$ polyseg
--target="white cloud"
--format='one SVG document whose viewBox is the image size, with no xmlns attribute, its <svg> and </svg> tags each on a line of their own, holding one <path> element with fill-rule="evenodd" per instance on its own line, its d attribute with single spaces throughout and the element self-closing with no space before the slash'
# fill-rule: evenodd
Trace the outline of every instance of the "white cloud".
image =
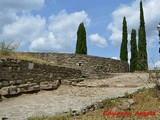
<svg viewBox="0 0 160 120">
<path fill-rule="evenodd" d="M 107 42 L 105 38 L 100 36 L 97 32 L 96 34 L 91 34 L 89 37 L 90 41 L 94 43 L 99 47 L 103 48 L 107 46 Z"/>
<path fill-rule="evenodd" d="M 156 67 L 160 68 L 160 61 L 158 61 L 155 63 L 155 67 Z"/>
<path fill-rule="evenodd" d="M 111 30 L 112 33 L 109 39 L 112 41 L 112 44 L 117 45 L 118 45 L 121 43 L 122 29 L 122 25 L 123 17 L 125 16 L 127 20 L 128 29 L 128 33 L 130 33 L 132 28 L 134 28 L 138 30 L 139 24 L 139 0 L 133 1 L 131 5 L 121 5 L 119 8 L 112 12 L 113 21 L 109 24 L 107 28 L 110 30 Z M 159 12 L 160 1 L 158 0 L 144 0 L 143 3 L 144 14 L 145 20 L 146 30 L 147 34 L 147 38 L 148 42 L 152 44 L 152 45 L 148 47 L 150 47 L 154 46 L 155 42 L 153 40 L 153 38 L 154 40 L 156 35 L 156 38 L 158 33 L 156 28 L 158 24 L 160 19 Z M 130 39 L 128 36 L 128 40 Z"/>
<path fill-rule="evenodd" d="M 43 52 L 47 51 L 62 52 L 70 52 L 74 50 L 75 49 L 76 39 L 76 33 L 78 26 L 80 22 L 84 22 L 85 26 L 89 25 L 90 21 L 90 19 L 85 11 L 80 11 L 72 13 L 68 13 L 64 10 L 60 11 L 58 14 L 50 16 L 47 18 L 42 17 L 39 15 L 34 15 L 30 12 L 33 10 L 38 10 L 42 8 L 44 6 L 45 2 L 47 2 L 51 3 L 51 1 L 39 0 L 24 0 L 18 1 L 12 0 L 1 0 L 0 3 L 0 32 L 0 36 L 2 40 L 12 40 L 19 41 L 20 42 L 20 46 L 19 50 L 32 51 L 39 51 Z M 53 4 L 54 0 L 52 0 Z M 5 10 L 5 15 L 4 13 Z"/>
<path fill-rule="evenodd" d="M 38 15 L 35 16 L 31 14 L 31 11 L 40 9 L 44 6 L 45 2 L 49 2 L 50 1 L 40 0 L 23 0 L 19 1 L 11 0 L 13 1 L 7 0 L 1 0 L 0 3 L 0 31 L 0 35 L 1 39 L 10 40 L 14 39 L 15 41 L 19 41 L 21 44 L 20 49 L 26 48 L 28 52 L 29 51 L 43 51 L 43 52 L 47 51 L 66 52 L 73 51 L 76 40 L 76 33 L 78 26 L 80 22 L 84 22 L 86 26 L 89 25 L 90 21 L 89 17 L 85 11 L 81 11 L 72 13 L 68 13 L 64 10 L 60 12 L 56 15 L 53 15 L 48 18 L 44 18 Z M 51 1 L 54 2 L 53 0 Z M 5 10 L 5 15 L 4 13 Z M 21 14 L 16 14 L 19 13 Z"/>
<path fill-rule="evenodd" d="M 117 57 L 111 57 L 112 59 L 119 60 L 119 58 Z"/>
<path fill-rule="evenodd" d="M 21 1 L 13 0 L 0 0 L 0 34 L 3 30 L 3 27 L 8 24 L 12 24 L 11 23 L 16 21 L 18 18 L 17 13 L 19 13 L 23 14 L 25 11 L 25 14 L 28 10 L 28 12 L 33 10 L 37 10 L 43 7 L 45 2 L 45 0 L 19 0 Z"/>
<path fill-rule="evenodd" d="M 160 70 L 160 61 L 154 62 L 153 64 L 153 61 L 148 64 L 150 65 L 148 65 L 150 70 L 156 70 L 156 69 Z"/>
<path fill-rule="evenodd" d="M 84 22 L 86 26 L 89 25 L 90 21 L 90 20 L 86 12 L 84 11 L 76 12 L 68 14 L 65 10 L 62 11 L 57 14 L 59 15 L 54 15 L 49 17 L 49 23 L 47 26 L 48 30 L 47 30 L 46 34 L 43 35 L 43 37 L 38 38 L 32 41 L 31 46 L 29 47 L 31 51 L 46 51 L 63 52 L 70 52 L 74 50 L 75 49 L 76 39 L 76 32 L 78 28 L 78 25 L 82 22 Z M 65 19 L 65 23 L 64 21 Z"/>
</svg>

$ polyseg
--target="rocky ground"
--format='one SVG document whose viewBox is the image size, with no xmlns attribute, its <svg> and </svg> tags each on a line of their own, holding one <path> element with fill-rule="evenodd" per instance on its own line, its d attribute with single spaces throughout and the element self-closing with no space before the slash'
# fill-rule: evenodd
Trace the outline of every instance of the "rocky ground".
<svg viewBox="0 0 160 120">
<path fill-rule="evenodd" d="M 89 106 L 97 104 L 96 103 L 108 98 L 115 98 L 124 96 L 127 93 L 131 94 L 144 87 L 152 87 L 155 85 L 148 83 L 147 84 L 148 75 L 145 73 L 126 73 L 120 74 L 121 73 L 113 75 L 115 76 L 107 79 L 90 79 L 84 80 L 78 83 L 75 83 L 71 85 L 60 85 L 60 86 L 57 90 L 49 91 L 41 91 L 37 93 L 31 94 L 24 94 L 17 97 L 11 98 L 6 99 L 1 102 L 0 103 L 0 118 L 8 118 L 11 120 L 25 120 L 28 118 L 26 117 L 41 115 L 54 115 L 57 113 L 61 113 L 71 111 L 83 111 L 86 106 Z"/>
</svg>

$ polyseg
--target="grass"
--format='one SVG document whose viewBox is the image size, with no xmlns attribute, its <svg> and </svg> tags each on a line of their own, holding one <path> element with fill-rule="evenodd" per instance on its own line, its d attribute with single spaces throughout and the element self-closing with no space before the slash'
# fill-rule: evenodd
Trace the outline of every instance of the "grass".
<svg viewBox="0 0 160 120">
<path fill-rule="evenodd" d="M 131 111 L 132 115 L 127 117 L 126 116 L 122 117 L 107 116 L 103 117 L 102 114 L 102 113 L 104 109 L 102 108 L 100 108 L 94 111 L 86 113 L 87 114 L 83 115 L 72 117 L 68 115 L 66 116 L 59 115 L 55 116 L 45 116 L 39 117 L 41 116 L 31 117 L 27 119 L 30 120 L 160 120 L 160 100 L 158 100 L 155 96 L 155 88 L 151 88 L 153 89 L 145 89 L 138 91 L 138 92 L 131 95 L 130 98 L 134 99 L 136 102 L 136 104 L 132 105 L 131 108 L 130 113 Z M 128 96 L 124 97 L 125 98 L 110 99 L 102 101 L 103 104 L 105 109 L 107 110 L 111 110 L 114 107 L 121 103 L 122 100 L 127 99 Z M 148 117 L 137 116 L 133 115 L 138 111 L 139 112 L 152 112 L 150 111 L 156 112 L 156 115 L 154 116 L 146 116 Z M 159 93 L 160 95 L 160 90 Z"/>
<path fill-rule="evenodd" d="M 50 62 L 51 61 L 44 60 L 37 58 L 34 57 L 26 53 L 24 54 L 14 52 L 9 54 L 8 55 L 0 54 L 0 58 L 11 58 L 23 60 L 32 61 L 38 63 L 43 64 L 56 65 Z"/>
</svg>

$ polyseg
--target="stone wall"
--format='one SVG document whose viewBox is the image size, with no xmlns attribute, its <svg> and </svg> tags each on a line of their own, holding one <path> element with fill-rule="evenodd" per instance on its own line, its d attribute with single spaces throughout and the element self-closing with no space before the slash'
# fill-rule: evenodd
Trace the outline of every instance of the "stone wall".
<svg viewBox="0 0 160 120">
<path fill-rule="evenodd" d="M 0 96 L 14 95 L 27 92 L 38 91 L 42 89 L 57 89 L 59 85 L 60 85 L 62 80 L 70 79 L 74 79 L 81 78 L 81 71 L 76 69 L 61 67 L 48 65 L 36 63 L 34 63 L 31 61 L 20 60 L 7 58 L 1 58 L 0 61 Z"/>
<path fill-rule="evenodd" d="M 128 63 L 123 61 L 111 59 L 109 58 L 98 57 L 85 55 L 73 54 L 69 54 L 51 53 L 22 53 L 24 54 L 28 54 L 35 57 L 50 61 L 52 63 L 56 65 L 62 66 L 70 68 L 78 69 L 82 71 L 82 73 L 84 76 L 95 77 L 97 75 L 102 76 L 108 73 L 121 73 L 128 72 L 129 68 L 129 67 Z"/>
</svg>

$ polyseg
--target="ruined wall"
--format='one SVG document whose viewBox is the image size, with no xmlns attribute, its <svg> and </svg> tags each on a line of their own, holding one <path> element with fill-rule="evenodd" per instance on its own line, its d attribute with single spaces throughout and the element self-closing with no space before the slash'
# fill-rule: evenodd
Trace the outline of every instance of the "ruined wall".
<svg viewBox="0 0 160 120">
<path fill-rule="evenodd" d="M 0 61 L 0 96 L 10 95 L 14 95 L 27 92 L 37 91 L 43 89 L 57 89 L 63 79 L 70 79 L 81 78 L 81 71 L 79 70 L 74 69 L 70 68 L 60 67 L 42 64 L 36 63 L 34 63 L 31 61 L 20 60 L 7 58 L 1 58 Z"/>
<path fill-rule="evenodd" d="M 95 76 L 95 75 L 99 75 L 100 76 L 104 75 L 108 73 L 121 73 L 128 72 L 129 68 L 129 67 L 128 63 L 123 61 L 111 59 L 109 58 L 98 57 L 85 55 L 73 54 L 69 54 L 51 53 L 25 53 L 31 55 L 33 55 L 32 56 L 46 60 L 48 60 L 52 63 L 56 65 L 65 66 L 63 67 L 73 68 L 81 70 L 84 76 L 96 77 Z"/>
</svg>

